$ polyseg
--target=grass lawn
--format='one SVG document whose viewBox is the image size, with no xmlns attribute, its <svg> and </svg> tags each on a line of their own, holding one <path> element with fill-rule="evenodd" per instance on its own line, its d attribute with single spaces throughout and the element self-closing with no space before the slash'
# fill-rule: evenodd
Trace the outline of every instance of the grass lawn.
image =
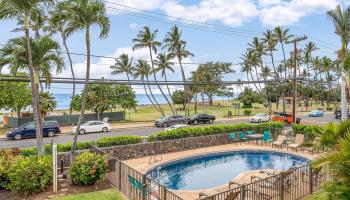
<svg viewBox="0 0 350 200">
<path fill-rule="evenodd" d="M 109 190 L 105 190 L 94 192 L 86 193 L 75 195 L 54 198 L 54 200 L 125 200 L 125 198 L 119 193 L 116 190 L 112 189 L 107 189 Z"/>
</svg>

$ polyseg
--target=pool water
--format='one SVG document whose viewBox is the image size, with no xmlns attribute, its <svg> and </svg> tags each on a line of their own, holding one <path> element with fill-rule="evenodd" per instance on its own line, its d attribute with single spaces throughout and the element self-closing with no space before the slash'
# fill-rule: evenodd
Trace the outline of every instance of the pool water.
<svg viewBox="0 0 350 200">
<path fill-rule="evenodd" d="M 161 184 L 171 189 L 182 190 L 196 190 L 212 188 L 220 185 L 227 184 L 231 180 L 238 176 L 242 172 L 247 171 L 265 169 L 270 169 L 285 170 L 295 166 L 306 164 L 309 160 L 305 158 L 285 153 L 261 151 L 236 151 L 232 152 L 218 153 L 188 158 L 164 164 L 151 170 L 147 175 Z"/>
</svg>

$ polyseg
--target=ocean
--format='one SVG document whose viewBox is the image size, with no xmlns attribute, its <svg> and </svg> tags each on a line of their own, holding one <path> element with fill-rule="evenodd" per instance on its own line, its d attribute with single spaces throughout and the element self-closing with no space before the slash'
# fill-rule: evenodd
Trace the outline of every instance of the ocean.
<svg viewBox="0 0 350 200">
<path fill-rule="evenodd" d="M 53 93 L 54 96 L 57 102 L 57 110 L 61 110 L 68 109 L 70 104 L 71 96 L 71 94 L 57 94 Z M 146 94 L 136 94 L 136 98 L 138 106 L 139 105 L 146 105 L 151 104 Z M 166 101 L 162 94 L 154 94 L 154 96 L 158 102 L 158 103 L 163 104 L 167 103 L 166 102 Z M 226 100 L 229 98 L 225 97 L 214 97 L 215 100 Z M 171 99 L 169 95 L 165 95 L 167 96 L 170 101 Z M 199 95 L 198 97 L 199 101 L 201 97 Z"/>
</svg>

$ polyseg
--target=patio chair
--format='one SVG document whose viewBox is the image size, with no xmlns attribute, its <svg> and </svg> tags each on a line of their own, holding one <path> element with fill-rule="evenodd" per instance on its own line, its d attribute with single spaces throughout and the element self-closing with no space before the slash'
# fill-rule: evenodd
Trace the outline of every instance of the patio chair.
<svg viewBox="0 0 350 200">
<path fill-rule="evenodd" d="M 231 142 L 235 142 L 235 143 L 240 141 L 237 137 L 236 133 L 230 133 L 230 136 Z"/>
<path fill-rule="evenodd" d="M 240 191 L 235 191 L 237 192 L 232 192 L 224 199 L 227 200 L 235 200 L 239 198 Z"/>
<path fill-rule="evenodd" d="M 270 142 L 272 142 L 271 137 L 270 131 L 264 131 L 263 133 L 263 137 L 262 138 L 259 142 L 263 144 Z"/>
<path fill-rule="evenodd" d="M 286 136 L 284 135 L 278 135 L 277 140 L 273 142 L 272 143 L 272 148 L 275 146 L 280 146 L 282 149 L 285 140 L 286 138 Z"/>
<path fill-rule="evenodd" d="M 262 192 L 251 189 L 247 189 L 246 192 L 246 196 L 251 197 L 247 199 L 250 199 L 266 200 L 272 200 L 272 196 L 269 195 Z M 251 194 L 248 193 L 250 192 Z"/>
<path fill-rule="evenodd" d="M 295 138 L 295 140 L 293 144 L 290 144 L 287 146 L 287 151 L 288 149 L 288 148 L 295 149 L 297 151 L 300 146 L 301 148 L 301 146 L 304 142 L 304 135 L 302 134 L 297 134 Z"/>
<path fill-rule="evenodd" d="M 315 152 L 319 153 L 320 151 L 320 139 L 319 137 L 315 137 L 313 141 L 312 142 L 312 146 L 308 147 L 304 147 L 303 150 L 303 151 L 305 150 L 311 153 L 312 154 Z"/>
<path fill-rule="evenodd" d="M 267 178 L 263 178 L 255 175 L 251 176 L 251 182 L 260 181 L 259 184 L 262 187 L 270 188 L 275 189 L 275 188 L 278 189 L 281 181 L 283 180 L 284 182 L 284 186 L 286 191 L 289 191 L 293 182 L 297 182 L 296 180 L 298 179 L 294 172 L 295 172 L 295 168 L 291 168 L 283 172 L 281 172 L 281 175 L 273 177 Z"/>
<path fill-rule="evenodd" d="M 247 131 L 247 135 L 249 140 L 252 140 L 252 138 L 248 137 L 252 135 L 253 135 L 253 131 L 252 130 L 248 130 L 250 131 Z"/>
<path fill-rule="evenodd" d="M 323 178 L 325 174 L 321 173 L 322 169 L 322 167 L 318 167 L 318 168 L 313 169 L 311 174 L 312 178 L 313 185 L 317 185 L 317 182 Z M 307 170 L 308 171 L 303 171 L 302 174 L 302 181 L 305 182 L 309 181 L 309 171 Z M 304 177 L 306 176 L 307 178 Z"/>
<path fill-rule="evenodd" d="M 241 142 L 242 141 L 247 141 L 248 139 L 246 135 L 242 130 L 239 134 Z"/>
</svg>

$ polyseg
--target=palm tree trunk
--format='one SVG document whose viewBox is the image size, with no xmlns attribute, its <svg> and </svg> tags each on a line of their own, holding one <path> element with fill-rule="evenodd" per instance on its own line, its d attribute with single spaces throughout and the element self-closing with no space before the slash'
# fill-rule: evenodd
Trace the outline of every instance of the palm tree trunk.
<svg viewBox="0 0 350 200">
<path fill-rule="evenodd" d="M 284 72 L 285 72 L 284 77 L 285 81 L 287 78 L 287 71 L 286 60 L 285 51 L 284 47 L 283 42 L 280 42 L 282 49 L 283 56 L 284 60 L 284 69 L 285 67 Z M 282 90 L 282 98 L 283 112 L 286 112 L 285 97 L 285 83 L 283 83 Z"/>
<path fill-rule="evenodd" d="M 152 70 L 153 70 L 152 73 L 157 86 L 161 93 L 164 97 L 167 102 L 167 103 L 169 106 L 173 114 L 175 114 L 174 110 L 170 102 L 164 93 L 157 81 L 155 70 L 153 60 L 152 52 L 150 47 L 149 46 L 149 51 L 151 60 Z"/>
<path fill-rule="evenodd" d="M 346 121 L 348 117 L 348 103 L 346 97 L 346 75 L 343 68 L 342 67 L 341 78 L 341 121 Z"/>
<path fill-rule="evenodd" d="M 168 83 L 166 73 L 164 73 L 164 77 L 165 81 L 169 96 L 170 96 L 172 103 L 174 106 L 175 107 L 174 103 L 171 97 L 171 94 Z"/>
<path fill-rule="evenodd" d="M 71 73 L 72 75 L 73 84 L 72 95 L 71 100 L 72 102 L 75 95 L 75 85 L 76 87 L 75 78 L 75 74 L 74 72 L 72 60 L 70 54 L 68 47 L 66 43 L 66 38 L 64 34 L 63 33 L 62 31 L 62 36 L 63 44 L 67 53 L 68 58 L 70 66 Z M 70 112 L 69 110 L 70 115 L 72 115 L 72 111 L 73 109 L 74 108 L 70 107 Z"/>
<path fill-rule="evenodd" d="M 182 78 L 184 86 L 184 93 L 185 99 L 184 103 L 185 117 L 187 120 L 188 115 L 186 111 L 187 101 L 187 97 L 186 86 L 185 84 L 186 80 L 184 70 L 182 64 L 181 57 L 179 56 L 177 56 L 181 70 Z"/>
<path fill-rule="evenodd" d="M 39 108 L 39 88 L 39 77 L 37 77 L 33 66 L 32 58 L 32 54 L 30 41 L 29 30 L 29 26 L 28 22 L 29 16 L 26 15 L 24 18 L 24 27 L 26 44 L 28 60 L 28 65 L 30 76 L 32 92 L 32 106 L 35 124 L 36 135 L 37 147 L 39 156 L 44 154 L 42 132 L 42 127 Z"/>
<path fill-rule="evenodd" d="M 87 61 L 86 74 L 84 85 L 84 89 L 83 92 L 82 101 L 81 110 L 78 122 L 76 128 L 76 132 L 75 130 L 74 137 L 71 151 L 70 164 L 70 169 L 72 169 L 73 162 L 75 159 L 75 154 L 77 142 L 79 131 L 81 125 L 84 120 L 84 117 L 86 106 L 88 94 L 88 86 L 90 74 L 90 38 L 89 27 L 87 27 L 86 30 L 86 51 L 87 55 L 86 59 Z"/>
<path fill-rule="evenodd" d="M 165 115 L 165 113 L 158 102 L 155 98 L 150 87 L 149 83 L 148 74 L 146 77 L 148 87 L 152 98 L 157 106 L 159 111 L 160 111 L 163 116 Z"/>
<path fill-rule="evenodd" d="M 128 85 L 130 89 L 132 89 L 131 86 L 130 82 L 129 73 L 126 73 L 127 78 L 128 82 Z"/>
<path fill-rule="evenodd" d="M 146 84 L 145 86 L 144 79 L 142 79 L 143 84 L 145 92 L 146 95 L 154 108 L 158 111 L 162 113 L 159 109 L 154 103 L 150 97 L 147 91 Z"/>
<path fill-rule="evenodd" d="M 258 92 L 260 93 L 261 91 L 254 81 L 255 81 L 253 77 L 252 71 L 250 69 L 250 75 L 254 85 Z"/>
</svg>

